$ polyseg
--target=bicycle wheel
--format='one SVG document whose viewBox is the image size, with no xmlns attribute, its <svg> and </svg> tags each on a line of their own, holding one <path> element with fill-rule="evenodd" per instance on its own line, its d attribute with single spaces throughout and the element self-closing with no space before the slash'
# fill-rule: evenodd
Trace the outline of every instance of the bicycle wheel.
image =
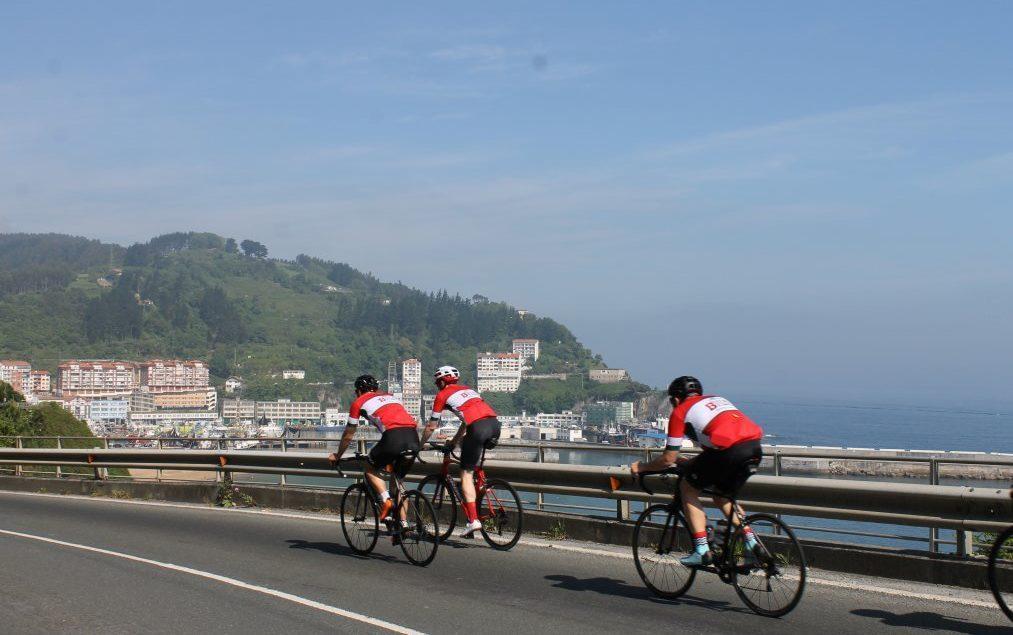
<svg viewBox="0 0 1013 635">
<path fill-rule="evenodd" d="M 347 543 L 352 550 L 362 555 L 369 554 L 376 545 L 379 534 L 379 524 L 378 511 L 362 483 L 357 483 L 348 487 L 342 497 L 340 513 L 342 531 Z"/>
<path fill-rule="evenodd" d="M 632 546 L 636 569 L 645 585 L 656 595 L 667 598 L 674 598 L 683 595 L 693 583 L 697 570 L 680 564 L 679 559 L 691 553 L 693 544 L 686 521 L 681 513 L 672 511 L 671 504 L 654 504 L 643 511 L 637 520 L 634 529 Z"/>
<path fill-rule="evenodd" d="M 752 529 L 758 544 L 750 551 L 746 546 L 744 527 L 737 528 L 730 541 L 728 556 L 733 568 L 732 582 L 740 598 L 752 610 L 761 615 L 772 617 L 782 616 L 794 609 L 803 595 L 806 579 L 806 564 L 803 549 L 790 527 L 778 518 L 767 514 L 755 514 L 745 518 L 744 524 Z"/>
<path fill-rule="evenodd" d="M 431 503 L 418 489 L 406 492 L 399 505 L 399 517 L 404 521 L 400 536 L 400 545 L 406 557 L 414 564 L 420 566 L 427 566 L 435 557 L 439 541 L 439 529 L 436 514 Z"/>
<path fill-rule="evenodd" d="M 458 511 L 458 502 L 452 489 L 447 487 L 445 479 L 440 475 L 433 474 L 426 477 L 420 484 L 418 488 L 430 501 L 440 522 L 440 541 L 444 541 L 449 538 L 456 526 Z"/>
<path fill-rule="evenodd" d="M 999 535 L 990 552 L 988 564 L 988 576 L 989 584 L 999 606 L 1008 617 L 1013 621 L 1013 578 L 1013 528 L 1012 526 Z"/>
<path fill-rule="evenodd" d="M 476 507 L 481 525 L 481 532 L 485 540 L 492 548 L 505 551 L 516 545 L 522 533 L 523 517 L 522 503 L 516 490 L 506 481 L 499 479 L 488 480 L 479 495 Z"/>
</svg>

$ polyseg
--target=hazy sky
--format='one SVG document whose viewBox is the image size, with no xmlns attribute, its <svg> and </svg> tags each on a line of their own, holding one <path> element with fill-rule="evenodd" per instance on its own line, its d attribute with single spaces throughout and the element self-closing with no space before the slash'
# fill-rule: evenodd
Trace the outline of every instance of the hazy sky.
<svg viewBox="0 0 1013 635">
<path fill-rule="evenodd" d="M 427 289 L 479 292 L 561 320 L 610 362 L 653 384 L 690 371 L 716 390 L 747 395 L 981 406 L 1013 402 L 1013 9 L 1009 2 L 723 3 L 509 3 L 509 9 L 466 3 L 390 3 L 369 12 L 335 3 L 25 3 L 6 1 L 0 13 L 0 231 L 60 231 L 127 243 L 169 231 L 197 229 L 264 241 L 276 256 L 324 256 Z"/>
</svg>

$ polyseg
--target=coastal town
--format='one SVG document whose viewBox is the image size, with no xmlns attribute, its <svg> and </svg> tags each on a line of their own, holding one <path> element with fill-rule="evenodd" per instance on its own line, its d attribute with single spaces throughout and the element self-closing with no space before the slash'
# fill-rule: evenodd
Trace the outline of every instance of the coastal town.
<svg viewBox="0 0 1013 635">
<path fill-rule="evenodd" d="M 242 377 L 213 378 L 208 362 L 193 359 L 101 360 L 66 359 L 56 364 L 54 373 L 23 360 L 0 359 L 0 379 L 23 394 L 27 404 L 56 403 L 84 422 L 98 436 L 130 438 L 269 438 L 310 436 L 335 431 L 347 424 L 347 409 L 335 399 L 324 401 L 303 401 L 286 398 L 264 401 L 244 397 L 245 382 Z M 663 443 L 663 421 L 637 415 L 633 401 L 597 401 L 559 412 L 501 413 L 504 440 L 582 442 L 655 447 Z M 537 375 L 530 372 L 541 351 L 538 339 L 513 339 L 510 352 L 478 352 L 475 362 L 476 389 L 481 393 L 516 392 L 524 381 L 566 380 L 567 374 Z M 435 397 L 420 359 L 410 358 L 389 361 L 383 388 L 403 401 L 408 410 L 423 426 L 430 416 Z M 587 371 L 587 381 L 614 383 L 629 380 L 625 369 L 601 368 Z M 308 377 L 304 369 L 284 368 L 271 375 L 282 383 L 315 381 L 315 385 L 330 385 L 321 378 Z M 452 436 L 459 422 L 445 412 L 439 437 Z"/>
</svg>

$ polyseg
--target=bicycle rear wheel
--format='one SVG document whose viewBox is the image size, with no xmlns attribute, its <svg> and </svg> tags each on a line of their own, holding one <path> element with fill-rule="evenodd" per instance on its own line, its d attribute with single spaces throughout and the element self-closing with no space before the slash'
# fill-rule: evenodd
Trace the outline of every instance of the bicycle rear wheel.
<svg viewBox="0 0 1013 635">
<path fill-rule="evenodd" d="M 997 602 L 1009 619 L 1013 620 L 1013 527 L 1010 527 L 999 535 L 990 552 L 988 564 L 988 576 L 989 584 Z"/>
<path fill-rule="evenodd" d="M 509 483 L 501 479 L 490 479 L 480 493 L 476 506 L 481 524 L 481 533 L 488 544 L 495 549 L 505 551 L 515 546 L 521 537 L 523 521 L 523 510 L 519 495 Z"/>
<path fill-rule="evenodd" d="M 692 552 L 692 541 L 684 518 L 680 512 L 673 512 L 670 504 L 654 504 L 643 511 L 637 520 L 634 529 L 632 546 L 636 569 L 645 585 L 656 595 L 667 598 L 679 597 L 689 589 L 695 579 L 696 569 L 683 566 L 678 560 Z"/>
<path fill-rule="evenodd" d="M 426 497 L 417 490 L 407 491 L 399 505 L 399 517 L 405 521 L 400 534 L 400 545 L 406 557 L 414 564 L 420 566 L 427 566 L 435 557 L 439 541 L 439 530 L 436 514 L 432 505 Z"/>
<path fill-rule="evenodd" d="M 376 545 L 379 534 L 379 523 L 378 512 L 363 483 L 357 483 L 348 487 L 342 497 L 340 512 L 342 531 L 349 547 L 357 553 L 364 555 L 369 554 Z"/>
<path fill-rule="evenodd" d="M 755 514 L 745 518 L 744 525 L 751 528 L 758 543 L 752 550 L 747 549 L 744 527 L 737 528 L 730 541 L 728 559 L 733 568 L 733 584 L 740 598 L 752 610 L 761 615 L 779 618 L 794 609 L 803 595 L 806 579 L 806 563 L 802 547 L 789 526 L 778 518 L 768 514 Z"/>
<path fill-rule="evenodd" d="M 445 479 L 440 475 L 433 474 L 426 477 L 420 484 L 418 489 L 429 499 L 440 522 L 440 541 L 444 541 L 450 537 L 456 525 L 458 512 L 458 502 L 452 489 L 447 487 Z"/>
</svg>

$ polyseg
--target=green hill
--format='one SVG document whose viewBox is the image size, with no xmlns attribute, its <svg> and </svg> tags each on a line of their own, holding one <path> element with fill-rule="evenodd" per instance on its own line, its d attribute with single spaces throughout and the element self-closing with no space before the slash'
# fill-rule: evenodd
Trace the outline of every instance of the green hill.
<svg viewBox="0 0 1013 635">
<path fill-rule="evenodd" d="M 365 371 L 384 377 L 389 360 L 417 356 L 426 371 L 444 362 L 458 366 L 472 382 L 477 352 L 508 350 L 512 337 L 538 338 L 543 350 L 535 373 L 576 373 L 570 380 L 526 380 L 517 394 L 492 397 L 503 412 L 562 410 L 594 398 L 634 399 L 648 390 L 638 384 L 600 385 L 578 377 L 590 368 L 604 366 L 602 359 L 580 344 L 566 327 L 548 318 L 519 314 L 515 308 L 477 295 L 469 299 L 441 292 L 425 292 L 397 283 L 385 283 L 346 264 L 300 255 L 294 262 L 267 258 L 267 248 L 258 243 L 193 232 L 164 235 L 126 248 L 89 239 L 51 234 L 0 234 L 0 357 L 28 358 L 36 367 L 54 369 L 59 359 L 177 357 L 208 359 L 216 381 L 239 374 L 250 383 L 244 396 L 267 399 L 285 395 L 294 398 L 347 396 L 347 382 Z M 306 382 L 283 381 L 273 376 L 288 368 L 306 369 Z"/>
</svg>

